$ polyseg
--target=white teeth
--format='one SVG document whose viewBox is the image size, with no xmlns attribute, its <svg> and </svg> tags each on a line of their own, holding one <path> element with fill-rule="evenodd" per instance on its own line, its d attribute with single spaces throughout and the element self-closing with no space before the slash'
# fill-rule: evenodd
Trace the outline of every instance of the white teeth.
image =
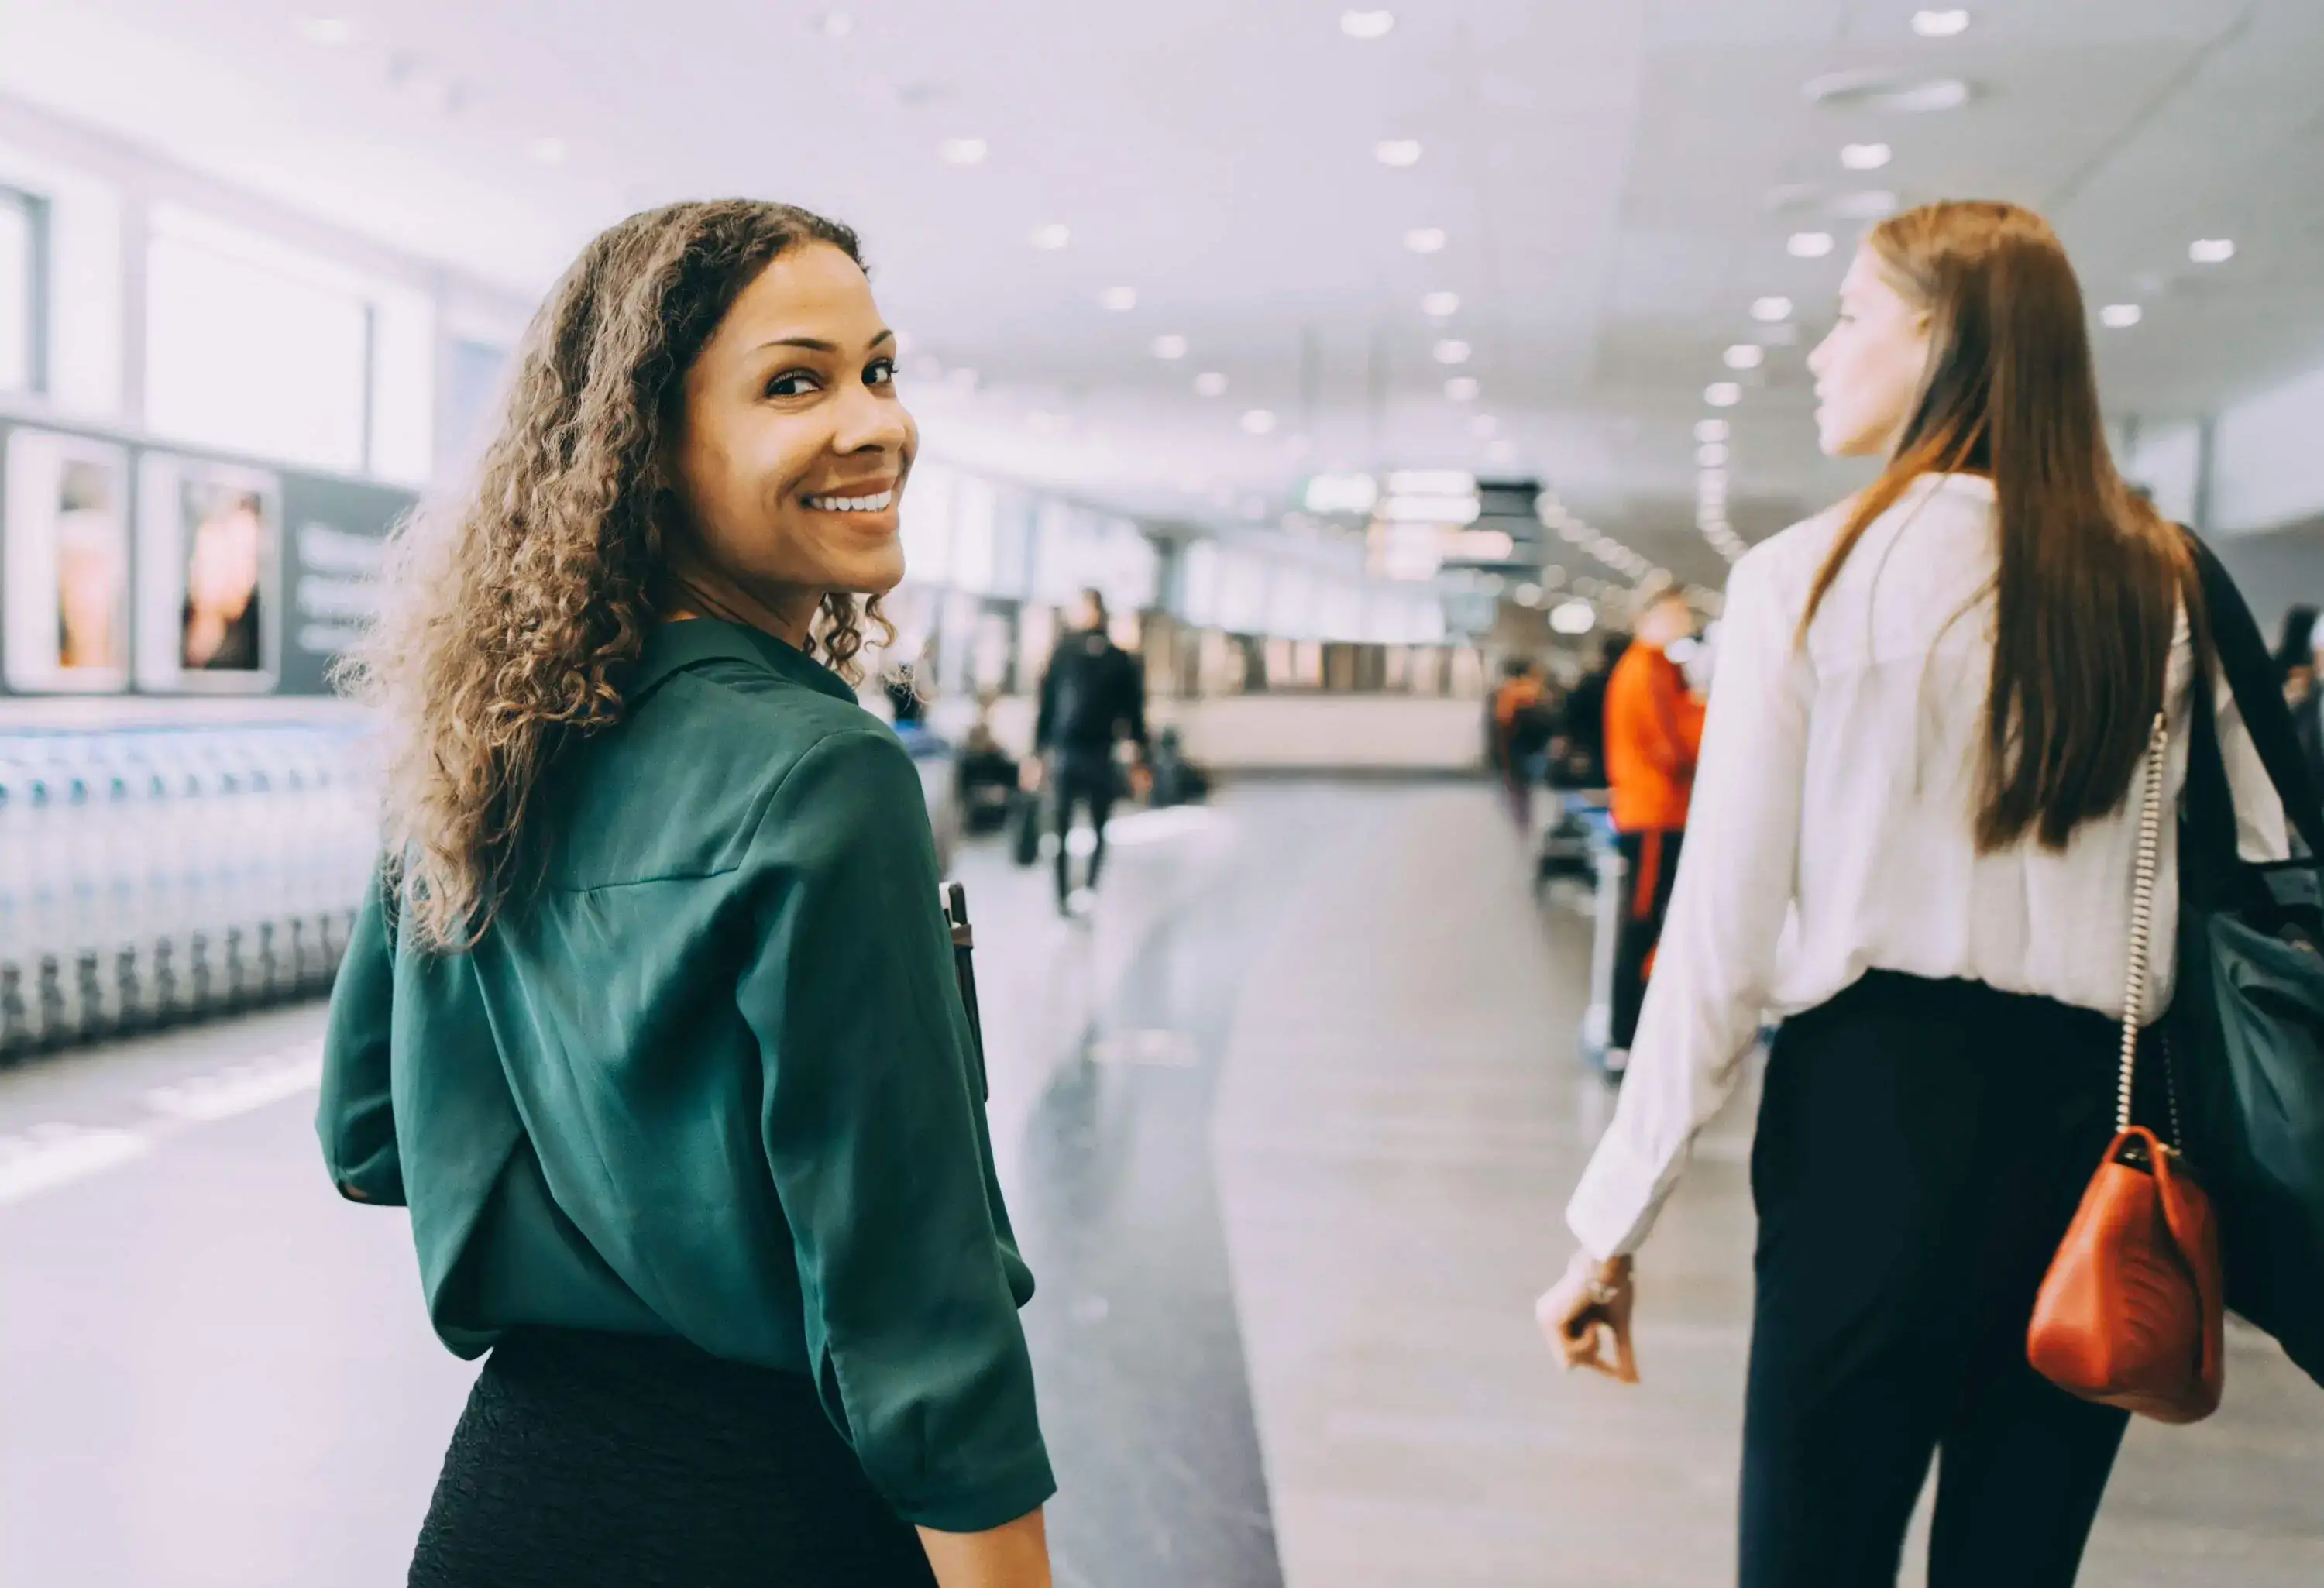
<svg viewBox="0 0 2324 1588">
<path fill-rule="evenodd" d="M 807 504 L 817 511 L 845 512 L 875 512 L 884 511 L 893 501 L 895 492 L 891 490 L 876 495 L 853 498 L 827 496 L 807 498 Z"/>
</svg>

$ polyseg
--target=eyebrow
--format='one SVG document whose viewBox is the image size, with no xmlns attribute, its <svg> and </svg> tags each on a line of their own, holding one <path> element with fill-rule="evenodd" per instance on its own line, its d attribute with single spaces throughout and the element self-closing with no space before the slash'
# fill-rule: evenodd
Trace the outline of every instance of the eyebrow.
<svg viewBox="0 0 2324 1588">
<path fill-rule="evenodd" d="M 836 354 L 841 350 L 834 344 L 819 338 L 805 337 L 791 337 L 771 339 L 761 344 L 753 351 L 772 347 L 793 347 L 831 355 Z M 875 349 L 896 339 L 893 330 L 884 330 L 872 339 L 870 347 Z"/>
</svg>

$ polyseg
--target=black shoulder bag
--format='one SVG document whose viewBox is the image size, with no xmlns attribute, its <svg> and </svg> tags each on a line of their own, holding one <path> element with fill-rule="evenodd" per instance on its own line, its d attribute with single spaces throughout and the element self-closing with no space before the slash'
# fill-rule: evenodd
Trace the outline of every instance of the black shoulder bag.
<svg viewBox="0 0 2324 1588">
<path fill-rule="evenodd" d="M 2181 823 L 2178 991 L 2165 1027 L 2177 1056 L 2188 1156 L 2200 1167 L 2218 1216 L 2227 1306 L 2275 1338 L 2309 1377 L 2324 1385 L 2324 826 L 2265 643 L 2229 575 L 2193 537 L 2213 648 L 2244 722 L 2306 853 L 2283 863 L 2254 865 L 2239 857 L 2233 799 L 2218 741 L 2208 669 L 2197 669 L 2190 762 Z"/>
</svg>

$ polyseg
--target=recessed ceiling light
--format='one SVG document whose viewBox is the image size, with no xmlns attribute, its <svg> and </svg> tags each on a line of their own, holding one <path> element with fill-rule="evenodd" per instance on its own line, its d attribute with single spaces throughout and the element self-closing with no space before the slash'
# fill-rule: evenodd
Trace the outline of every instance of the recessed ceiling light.
<svg viewBox="0 0 2324 1588">
<path fill-rule="evenodd" d="M 973 166 L 983 163 L 989 154 L 989 146 L 984 139 L 963 137 L 945 140 L 939 147 L 940 158 L 946 163 L 957 166 Z"/>
<path fill-rule="evenodd" d="M 1539 607 L 1544 598 L 1544 591 L 1539 584 L 1525 583 L 1517 586 L 1513 594 L 1513 598 L 1518 605 L 1528 608 Z"/>
<path fill-rule="evenodd" d="M 1966 31 L 1970 23 L 1970 14 L 1966 9 L 1925 9 L 1916 12 L 1912 20 L 1912 30 L 1920 36 L 1927 38 L 1946 38 L 1958 36 Z"/>
<path fill-rule="evenodd" d="M 1204 372 L 1196 376 L 1194 383 L 1194 389 L 1198 395 L 1207 398 L 1214 398 L 1223 394 L 1228 387 L 1228 378 L 1224 374 L 1218 372 Z"/>
<path fill-rule="evenodd" d="M 2101 322 L 2110 328 L 2127 328 L 2138 325 L 2143 319 L 2143 309 L 2136 303 L 2116 303 L 2104 306 L 2099 312 Z"/>
<path fill-rule="evenodd" d="M 1709 443 L 1728 441 L 1731 429 L 1727 420 L 1712 418 L 1699 420 L 1694 427 L 1693 433 L 1699 442 Z"/>
<path fill-rule="evenodd" d="M 1696 451 L 1696 459 L 1698 466 L 1706 468 L 1724 466 L 1729 460 L 1729 454 L 1728 447 L 1724 443 L 1712 442 L 1701 445 Z"/>
<path fill-rule="evenodd" d="M 1805 259 L 1821 258 L 1830 254 L 1834 248 L 1834 240 L 1831 235 L 1824 232 L 1802 232 L 1794 234 L 1787 239 L 1787 251 L 1792 256 Z"/>
<path fill-rule="evenodd" d="M 1880 169 L 1889 164 L 1893 157 L 1893 150 L 1888 143 L 1874 142 L 1844 145 L 1840 151 L 1840 162 L 1845 168 L 1853 171 L 1868 171 Z"/>
<path fill-rule="evenodd" d="M 1118 286 L 1106 289 L 1099 294 L 1099 301 L 1103 308 L 1112 312 L 1126 312 L 1136 309 L 1139 299 L 1136 289 L 1129 286 Z"/>
<path fill-rule="evenodd" d="M 530 146 L 530 157 L 538 162 L 549 165 L 559 164 L 566 160 L 569 150 L 564 139 L 553 136 L 544 136 L 534 140 Z"/>
<path fill-rule="evenodd" d="M 2191 262 L 2207 264 L 2224 263 L 2234 257 L 2236 251 L 2235 242 L 2227 238 L 2206 238 L 2195 240 L 2190 246 L 2189 253 Z"/>
<path fill-rule="evenodd" d="M 1434 356 L 1438 363 L 1450 365 L 1456 365 L 1468 362 L 1472 351 L 1470 344 L 1462 340 L 1447 338 L 1437 342 L 1433 349 Z"/>
<path fill-rule="evenodd" d="M 1340 19 L 1341 29 L 1348 38 L 1362 41 L 1377 40 L 1387 35 L 1395 26 L 1394 14 L 1385 10 L 1357 11 L 1350 10 L 1342 13 Z"/>
<path fill-rule="evenodd" d="M 1062 224 L 1052 223 L 1039 226 L 1030 234 L 1029 240 L 1035 247 L 1048 251 L 1060 250 L 1067 246 L 1071 239 L 1070 228 Z"/>
<path fill-rule="evenodd" d="M 1708 405 L 1720 408 L 1736 406 L 1741 400 L 1741 388 L 1738 383 L 1731 382 L 1717 382 L 1704 388 L 1703 400 Z"/>
<path fill-rule="evenodd" d="M 1417 163 L 1422 154 L 1422 145 L 1416 140 L 1387 140 L 1376 143 L 1376 157 L 1381 164 L 1397 168 L 1408 168 Z"/>
<path fill-rule="evenodd" d="M 1433 318 L 1448 318 L 1459 310 L 1461 300 L 1457 293 L 1448 291 L 1428 292 L 1421 300 L 1421 308 L 1424 314 Z"/>
<path fill-rule="evenodd" d="M 1789 319 L 1794 311 L 1793 300 L 1784 296 L 1766 296 L 1755 300 L 1749 309 L 1751 319 L 1765 323 L 1779 323 Z"/>
<path fill-rule="evenodd" d="M 1255 436 L 1262 436 L 1271 433 L 1277 427 L 1277 417 L 1273 412 L 1260 408 L 1246 411 L 1241 417 L 1240 425 L 1246 433 Z"/>
<path fill-rule="evenodd" d="M 839 38 L 852 34 L 855 25 L 853 17 L 844 12 L 833 11 L 823 14 L 816 21 L 817 31 L 825 37 Z"/>
<path fill-rule="evenodd" d="M 1729 346 L 1723 354 L 1723 361 L 1729 368 L 1739 371 L 1756 369 L 1763 364 L 1765 357 L 1765 348 L 1754 342 Z"/>
<path fill-rule="evenodd" d="M 1408 230 L 1405 235 L 1404 242 L 1407 249 L 1416 254 L 1433 254 L 1444 249 L 1447 240 L 1445 232 L 1442 228 L 1424 227 Z"/>
<path fill-rule="evenodd" d="M 1446 398 L 1457 402 L 1465 402 L 1473 401 L 1479 396 L 1480 389 L 1479 382 L 1472 377 L 1458 376 L 1447 381 L 1443 388 Z"/>
<path fill-rule="evenodd" d="M 1151 351 L 1156 357 L 1166 360 L 1176 360 L 1185 357 L 1188 351 L 1188 339 L 1182 335 L 1166 334 L 1156 337 L 1151 344 Z"/>
<path fill-rule="evenodd" d="M 1587 635 L 1597 626 L 1597 615 L 1595 610 L 1587 600 L 1570 600 L 1560 605 L 1551 612 L 1550 625 L 1554 632 L 1571 638 Z"/>
<path fill-rule="evenodd" d="M 356 36 L 356 27 L 352 20 L 337 17 L 308 17 L 298 20 L 296 26 L 300 37 L 309 43 L 325 47 L 339 47 L 351 43 Z"/>
</svg>

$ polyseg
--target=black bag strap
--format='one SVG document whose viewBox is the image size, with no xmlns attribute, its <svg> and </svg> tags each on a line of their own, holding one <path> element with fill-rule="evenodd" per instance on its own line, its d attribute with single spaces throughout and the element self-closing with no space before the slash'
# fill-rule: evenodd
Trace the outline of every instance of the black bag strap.
<svg viewBox="0 0 2324 1588">
<path fill-rule="evenodd" d="M 2292 825 L 2313 855 L 2324 857 L 2324 817 L 2298 745 L 2296 730 L 2264 639 L 2231 576 L 2199 536 L 2186 533 L 2201 584 L 2204 620 L 2213 654 L 2236 701 L 2237 711 Z M 2210 679 L 2199 644 L 2188 797 L 2190 824 L 2208 846 L 2224 831 L 2232 855 L 2234 826 L 2232 798 L 2218 739 Z"/>
</svg>

